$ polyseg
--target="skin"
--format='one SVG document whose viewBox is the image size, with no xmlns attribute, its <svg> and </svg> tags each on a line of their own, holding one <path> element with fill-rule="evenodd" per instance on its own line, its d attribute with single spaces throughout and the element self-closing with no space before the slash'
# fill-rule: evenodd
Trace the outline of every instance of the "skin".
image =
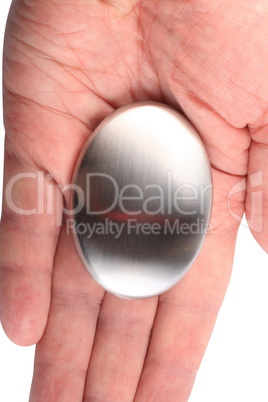
<svg viewBox="0 0 268 402">
<path fill-rule="evenodd" d="M 4 187 L 16 173 L 44 171 L 46 184 L 53 185 L 60 211 L 63 201 L 68 205 L 68 196 L 63 200 L 60 188 L 71 181 L 74 165 L 84 143 L 101 120 L 120 106 L 142 100 L 152 100 L 166 103 L 183 112 L 197 128 L 207 149 L 212 167 L 214 186 L 214 203 L 211 223 L 213 229 L 208 233 L 202 251 L 190 270 L 177 286 L 157 298 L 139 301 L 126 301 L 106 293 L 89 277 L 77 255 L 71 236 L 66 234 L 65 217 L 61 228 L 57 223 L 57 214 L 19 215 L 12 212 L 4 200 L 0 236 L 0 317 L 8 338 L 20 345 L 37 344 L 34 374 L 30 401 L 88 401 L 144 402 L 149 401 L 187 401 L 227 288 L 232 266 L 236 237 L 240 218 L 246 212 L 252 233 L 261 246 L 268 252 L 268 112 L 268 47 L 268 6 L 266 1 L 224 0 L 179 1 L 173 0 L 120 1 L 90 0 L 14 0 L 8 19 L 4 55 L 4 107 L 6 138 Z M 37 202 L 37 194 L 32 180 L 24 180 L 22 185 L 16 185 L 13 192 L 16 205 L 26 209 L 34 208 Z M 240 183 L 242 190 L 233 195 L 228 208 L 228 193 Z M 262 181 L 255 186 L 251 174 L 262 171 Z M 261 192 L 262 207 L 254 197 L 257 191 Z M 248 177 L 247 191 L 242 185 Z"/>
</svg>

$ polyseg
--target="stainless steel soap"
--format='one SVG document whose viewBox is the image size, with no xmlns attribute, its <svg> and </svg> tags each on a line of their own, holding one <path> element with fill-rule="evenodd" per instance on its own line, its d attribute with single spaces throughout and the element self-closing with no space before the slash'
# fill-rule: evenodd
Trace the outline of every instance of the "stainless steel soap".
<svg viewBox="0 0 268 402">
<path fill-rule="evenodd" d="M 150 102 L 143 102 L 120 108 L 105 119 L 96 129 L 84 147 L 78 161 L 74 176 L 72 229 L 79 254 L 92 277 L 106 290 L 118 296 L 131 299 L 146 298 L 160 294 L 175 285 L 187 271 L 198 254 L 209 226 L 212 202 L 212 187 L 210 166 L 205 149 L 196 131 L 186 118 L 169 107 L 161 104 Z"/>
</svg>

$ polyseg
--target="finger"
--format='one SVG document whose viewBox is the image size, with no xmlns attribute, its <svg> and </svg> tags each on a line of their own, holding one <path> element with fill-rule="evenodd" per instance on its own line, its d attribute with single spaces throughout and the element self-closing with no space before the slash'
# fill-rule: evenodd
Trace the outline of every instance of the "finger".
<svg viewBox="0 0 268 402">
<path fill-rule="evenodd" d="M 82 264 L 75 248 L 71 234 L 67 233 L 66 226 L 63 226 L 60 237 L 55 259 L 52 288 L 52 300 L 48 323 L 43 337 L 37 346 L 34 373 L 30 401 L 35 402 L 47 401 L 51 402 L 82 401 L 85 381 L 100 306 L 104 291 L 92 280 Z"/>
<path fill-rule="evenodd" d="M 246 214 L 249 227 L 253 235 L 265 251 L 268 253 L 268 126 L 266 125 L 261 128 L 253 129 L 255 128 L 250 128 L 251 135 L 253 140 L 251 145 L 249 157 L 249 164 L 247 188 L 246 207 Z"/>
<path fill-rule="evenodd" d="M 84 401 L 133 401 L 147 351 L 149 340 L 157 306 L 158 298 L 154 298 L 146 300 L 126 300 L 120 299 L 110 294 L 106 294 L 101 308 L 94 345 L 87 378 L 84 397 Z"/>
<path fill-rule="evenodd" d="M 56 185 L 42 172 L 38 172 L 36 168 L 11 157 L 6 151 L 5 160 L 4 194 L 3 201 L 2 219 L 0 227 L 0 318 L 4 329 L 8 337 L 14 342 L 21 345 L 28 345 L 36 343 L 41 337 L 45 327 L 50 303 L 51 275 L 55 250 L 57 244 L 59 228 L 57 224 L 57 214 L 61 217 L 61 194 Z M 50 211 L 46 210 L 45 200 L 46 195 L 50 195 Z"/>
<path fill-rule="evenodd" d="M 208 342 L 229 281 L 233 258 L 236 233 L 238 223 L 230 229 L 232 218 L 227 210 L 222 210 L 222 205 L 227 202 L 226 197 L 227 192 L 217 188 L 217 176 L 223 175 L 214 171 L 214 210 L 212 218 L 212 231 L 207 236 L 202 251 L 194 264 L 186 275 L 178 285 L 160 297 L 159 305 L 152 334 L 151 340 L 143 371 L 136 395 L 135 401 L 151 400 L 184 402 L 188 400 L 195 378 L 196 374 Z M 220 230 L 218 224 L 219 219 L 223 219 L 226 223 L 225 229 Z M 241 201 L 240 216 L 243 212 L 243 206 Z M 232 183 L 228 180 L 229 185 L 234 184 L 235 179 L 231 179 Z"/>
</svg>

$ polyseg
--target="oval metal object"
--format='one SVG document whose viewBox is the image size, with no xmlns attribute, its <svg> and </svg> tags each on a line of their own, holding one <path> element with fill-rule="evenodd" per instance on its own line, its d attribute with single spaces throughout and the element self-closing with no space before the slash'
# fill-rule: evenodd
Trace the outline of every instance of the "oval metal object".
<svg viewBox="0 0 268 402">
<path fill-rule="evenodd" d="M 212 203 L 212 185 L 210 165 L 205 149 L 196 131 L 186 118 L 166 105 L 150 102 L 143 102 L 130 105 L 119 109 L 107 117 L 96 129 L 84 147 L 78 161 L 74 176 L 73 207 L 73 217 L 68 224 L 73 233 L 79 254 L 92 277 L 106 290 L 120 297 L 131 299 L 138 299 L 156 296 L 166 291 L 176 284 L 188 270 L 199 253 L 209 225 Z"/>
</svg>

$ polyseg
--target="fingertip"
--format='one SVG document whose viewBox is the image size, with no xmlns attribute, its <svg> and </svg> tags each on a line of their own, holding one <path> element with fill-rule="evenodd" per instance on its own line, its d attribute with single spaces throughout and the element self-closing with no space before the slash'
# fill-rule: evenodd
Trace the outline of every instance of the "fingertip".
<svg viewBox="0 0 268 402">
<path fill-rule="evenodd" d="M 26 319 L 25 321 L 21 321 L 17 326 L 12 328 L 7 322 L 3 321 L 2 324 L 3 329 L 6 335 L 9 339 L 10 341 L 19 346 L 21 346 L 25 347 L 35 345 L 40 339 L 43 333 L 39 330 L 41 329 L 30 328 L 29 321 L 28 323 Z"/>
<path fill-rule="evenodd" d="M 51 279 L 50 275 L 33 275 L 26 275 L 6 271 L 5 274 L 1 275 L 0 296 L 1 303 L 0 308 L 0 319 L 4 330 L 8 338 L 14 343 L 20 346 L 29 346 L 37 343 L 42 336 L 46 326 L 50 305 L 50 295 Z"/>
<path fill-rule="evenodd" d="M 18 312 L 10 311 L 5 311 L 5 314 L 1 318 L 1 323 L 4 331 L 6 335 L 10 340 L 10 341 L 19 346 L 31 346 L 39 342 L 39 341 L 43 335 L 46 325 L 47 318 L 43 316 L 38 318 L 38 314 L 33 315 L 28 313 L 20 308 L 17 308 Z"/>
<path fill-rule="evenodd" d="M 254 231 L 255 230 L 251 230 L 251 232 L 254 238 L 261 248 L 268 254 L 268 232 L 265 232 L 263 231 L 259 233 Z"/>
</svg>

